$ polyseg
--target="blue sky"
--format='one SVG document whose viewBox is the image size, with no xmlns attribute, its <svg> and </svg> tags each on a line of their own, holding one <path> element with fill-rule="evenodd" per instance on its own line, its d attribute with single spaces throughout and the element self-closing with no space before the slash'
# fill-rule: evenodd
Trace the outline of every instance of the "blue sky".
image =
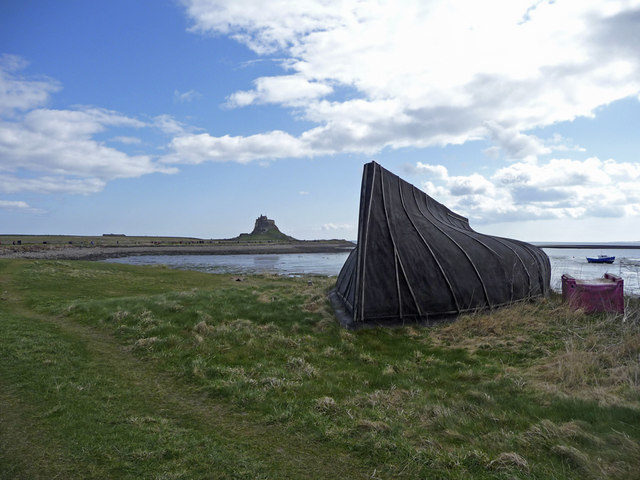
<svg viewBox="0 0 640 480">
<path fill-rule="evenodd" d="M 107 232 L 228 237 L 250 229 L 261 212 L 276 220 L 282 230 L 299 238 L 355 238 L 362 164 L 374 159 L 465 216 L 481 231 L 529 240 L 640 240 L 640 2 L 597 1 L 429 2 L 301 2 L 114 0 L 108 2 L 64 1 L 2 2 L 0 16 L 0 233 L 100 234 Z"/>
</svg>

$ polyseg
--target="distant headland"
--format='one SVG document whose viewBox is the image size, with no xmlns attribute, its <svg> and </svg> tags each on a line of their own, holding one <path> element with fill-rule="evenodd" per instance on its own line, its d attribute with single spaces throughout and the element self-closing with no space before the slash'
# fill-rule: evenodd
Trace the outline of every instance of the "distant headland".
<svg viewBox="0 0 640 480">
<path fill-rule="evenodd" d="M 298 240 L 281 232 L 273 220 L 264 215 L 261 215 L 256 219 L 254 228 L 251 233 L 243 233 L 231 240 L 262 241 L 274 241 L 297 242 Z"/>
<path fill-rule="evenodd" d="M 22 235 L 0 234 L 0 258 L 26 258 L 95 260 L 136 255 L 181 255 L 188 254 L 199 255 L 216 254 L 307 253 L 335 253 L 349 251 L 355 247 L 354 243 L 342 239 L 324 240 L 298 240 L 280 231 L 274 220 L 261 214 L 255 221 L 252 233 L 242 233 L 236 237 L 227 239 L 205 239 L 193 237 L 149 236 L 131 236 L 121 233 L 107 233 L 97 236 L 55 235 Z"/>
</svg>

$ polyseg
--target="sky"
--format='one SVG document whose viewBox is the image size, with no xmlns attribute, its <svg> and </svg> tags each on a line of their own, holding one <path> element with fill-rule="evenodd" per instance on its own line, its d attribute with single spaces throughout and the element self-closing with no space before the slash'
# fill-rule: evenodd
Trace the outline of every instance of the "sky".
<svg viewBox="0 0 640 480">
<path fill-rule="evenodd" d="M 356 239 L 362 166 L 373 159 L 468 219 L 477 231 L 531 241 L 640 241 L 640 0 L 463 0 L 340 1 L 166 0 L 23 0 L 0 2 L 0 233 L 170 235 L 224 238 L 251 231 L 256 216 L 266 213 L 286 233 L 302 239 L 331 238 Z"/>
</svg>

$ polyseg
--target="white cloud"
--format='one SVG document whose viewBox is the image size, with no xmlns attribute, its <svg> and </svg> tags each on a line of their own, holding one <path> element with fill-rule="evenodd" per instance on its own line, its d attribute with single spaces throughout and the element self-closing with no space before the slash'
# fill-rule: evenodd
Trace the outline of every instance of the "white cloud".
<svg viewBox="0 0 640 480">
<path fill-rule="evenodd" d="M 321 25 L 329 25 L 332 19 L 339 23 L 342 8 L 339 4 L 326 2 L 290 2 L 286 0 L 275 0 L 270 2 L 252 1 L 219 1 L 196 0 L 182 2 L 186 5 L 188 14 L 195 21 L 192 30 L 204 33 L 219 33 L 228 34 L 239 41 L 245 43 L 258 53 L 269 53 L 283 48 L 292 43 L 293 37 L 309 33 L 317 29 Z M 260 34 L 255 36 L 256 30 L 260 30 Z"/>
<path fill-rule="evenodd" d="M 141 142 L 140 138 L 129 136 L 116 136 L 111 139 L 111 141 L 124 144 L 140 144 Z"/>
<path fill-rule="evenodd" d="M 228 100 L 233 107 L 265 102 L 298 107 L 303 118 L 319 125 L 295 138 L 301 145 L 291 152 L 290 141 L 284 142 L 280 153 L 268 149 L 269 158 L 351 152 L 376 152 L 387 146 L 392 148 L 455 144 L 482 138 L 494 140 L 496 146 L 486 153 L 516 160 L 550 152 L 554 147 L 524 131 L 583 116 L 592 116 L 597 107 L 640 93 L 640 40 L 640 1 L 601 0 L 537 2 L 531 0 L 447 1 L 408 0 L 401 2 L 350 1 L 326 2 L 322 1 L 184 0 L 194 32 L 229 35 L 261 55 L 279 53 L 284 57 L 281 64 L 286 71 L 282 76 L 256 78 L 254 90 L 234 92 Z M 260 158 L 262 146 L 253 137 L 232 137 L 241 158 Z M 343 100 L 322 100 L 326 94 L 343 87 L 353 93 Z M 289 80 L 296 84 L 290 89 L 282 88 Z"/>
<path fill-rule="evenodd" d="M 43 176 L 35 178 L 26 178 L 10 175 L 0 174 L 0 192 L 8 194 L 27 191 L 37 193 L 48 194 L 55 193 L 88 194 L 95 193 L 100 191 L 106 186 L 106 181 L 94 177 L 84 178 L 69 178 L 62 176 Z"/>
<path fill-rule="evenodd" d="M 289 75 L 285 76 L 263 77 L 254 80 L 255 89 L 248 91 L 238 91 L 229 96 L 226 104 L 231 107 L 242 107 L 254 103 L 272 103 L 292 106 L 303 105 L 308 101 L 314 99 L 330 94 L 333 90 L 331 86 L 316 82 L 310 82 L 300 75 Z"/>
<path fill-rule="evenodd" d="M 27 67 L 27 62 L 20 56 L 4 54 L 0 56 L 0 114 L 10 114 L 16 111 L 22 111 L 46 104 L 49 100 L 50 94 L 60 90 L 60 85 L 56 81 L 47 78 L 31 79 L 24 78 L 20 75 L 20 71 Z"/>
<path fill-rule="evenodd" d="M 189 127 L 187 127 L 184 123 L 180 122 L 174 118 L 170 115 L 167 114 L 164 114 L 154 117 L 152 125 L 168 135 L 180 135 L 184 134 L 189 131 Z"/>
<path fill-rule="evenodd" d="M 146 126 L 143 122 L 109 110 L 96 108 L 83 108 L 75 110 L 63 110 L 41 109 L 33 110 L 26 114 L 22 122 L 29 130 L 42 132 L 44 134 L 66 139 L 81 135 L 91 135 L 102 131 L 111 126 L 140 128 Z"/>
<path fill-rule="evenodd" d="M 9 208 L 20 209 L 29 208 L 29 206 L 26 202 L 22 201 L 12 201 L 0 200 L 0 208 Z"/>
<path fill-rule="evenodd" d="M 185 92 L 180 92 L 177 88 L 174 92 L 174 101 L 181 103 L 187 103 L 203 96 L 198 92 L 192 89 Z"/>
<path fill-rule="evenodd" d="M 299 191 L 298 194 L 301 195 L 309 195 L 310 192 L 306 191 Z"/>
<path fill-rule="evenodd" d="M 57 83 L 50 80 L 34 80 L 17 74 L 27 63 L 17 56 L 4 56 L 0 62 L 0 192 L 11 193 L 26 191 L 41 193 L 77 193 L 86 194 L 100 191 L 108 181 L 119 178 L 131 178 L 155 172 L 171 173 L 176 170 L 159 164 L 150 155 L 129 155 L 115 148 L 106 145 L 95 137 L 113 128 L 139 129 L 149 127 L 163 128 L 174 134 L 185 132 L 183 128 L 176 128 L 174 119 L 157 117 L 151 125 L 142 121 L 111 110 L 85 106 L 77 106 L 72 109 L 50 109 L 41 107 L 48 99 L 50 93 L 58 89 Z M 122 143 L 139 143 L 139 139 L 129 136 L 118 136 L 111 140 Z"/>
<path fill-rule="evenodd" d="M 29 204 L 23 201 L 14 201 L 0 200 L 0 209 L 12 211 L 17 211 L 27 213 L 42 213 L 42 210 L 31 207 Z"/>
<path fill-rule="evenodd" d="M 506 128 L 493 121 L 488 121 L 484 123 L 490 133 L 490 137 L 497 148 L 505 154 L 509 159 L 521 159 L 529 157 L 535 157 L 542 154 L 546 154 L 551 152 L 550 148 L 544 146 L 541 140 L 532 135 L 526 135 L 521 133 L 515 128 Z"/>
<path fill-rule="evenodd" d="M 68 176 L 95 177 L 105 180 L 120 178 L 135 177 L 148 173 L 167 170 L 156 165 L 149 156 L 143 155 L 131 156 L 94 140 L 93 136 L 111 126 L 142 127 L 143 123 L 115 112 L 98 109 L 74 110 L 59 110 L 37 109 L 29 112 L 21 120 L 0 122 L 0 170 L 13 171 L 20 169 Z"/>
<path fill-rule="evenodd" d="M 475 173 L 463 176 L 451 176 L 445 166 L 417 163 L 415 172 L 421 172 L 429 178 L 421 183 L 424 191 L 453 210 L 481 223 L 493 223 L 507 221 L 557 218 L 618 217 L 637 215 L 640 210 L 640 164 L 620 162 L 610 159 L 604 161 L 594 157 L 582 161 L 563 159 L 554 159 L 544 162 L 536 160 L 518 162 L 498 170 L 491 177 Z"/>
<path fill-rule="evenodd" d="M 230 136 L 214 137 L 207 134 L 191 134 L 175 137 L 169 144 L 170 153 L 163 157 L 162 161 L 166 163 L 176 163 L 197 164 L 207 161 L 223 162 L 230 161 L 245 163 L 262 159 L 274 159 L 286 157 L 301 157 L 311 154 L 303 142 L 296 138 L 282 131 L 273 131 L 263 134 L 258 134 L 246 137 L 234 137 Z"/>
<path fill-rule="evenodd" d="M 533 135 L 526 135 L 513 128 L 505 128 L 494 122 L 489 121 L 485 123 L 490 133 L 490 137 L 494 144 L 482 152 L 493 158 L 499 158 L 501 153 L 509 160 L 535 159 L 540 155 L 544 155 L 560 151 L 564 152 L 569 151 L 576 151 L 583 152 L 587 149 L 574 144 L 571 139 L 567 139 L 556 133 L 549 138 L 545 139 L 541 139 Z"/>
<path fill-rule="evenodd" d="M 551 138 L 545 140 L 545 144 L 550 150 L 555 151 L 575 151 L 584 152 L 587 150 L 585 148 L 578 145 L 574 144 L 572 140 L 567 138 L 562 137 L 560 134 L 555 133 Z"/>
<path fill-rule="evenodd" d="M 353 225 L 345 223 L 326 223 L 322 225 L 321 229 L 325 231 L 347 230 L 351 230 L 354 228 Z"/>
<path fill-rule="evenodd" d="M 421 162 L 417 162 L 415 170 L 422 173 L 429 174 L 432 178 L 441 179 L 448 179 L 448 172 L 447 168 L 441 165 L 436 165 L 426 164 Z"/>
</svg>

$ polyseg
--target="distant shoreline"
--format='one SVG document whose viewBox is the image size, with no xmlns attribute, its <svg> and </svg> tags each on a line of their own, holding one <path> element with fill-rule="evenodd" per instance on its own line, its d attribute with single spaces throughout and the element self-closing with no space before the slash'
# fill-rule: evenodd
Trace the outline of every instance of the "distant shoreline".
<svg viewBox="0 0 640 480">
<path fill-rule="evenodd" d="M 355 244 L 347 241 L 299 241 L 301 242 L 262 244 L 214 244 L 177 246 L 173 245 L 141 246 L 102 246 L 82 247 L 67 245 L 33 248 L 24 248 L 8 246 L 0 250 L 0 258 L 16 258 L 62 260 L 101 260 L 131 256 L 146 255 L 227 255 L 250 254 L 285 254 L 308 253 L 337 253 L 348 252 L 355 248 Z"/>
<path fill-rule="evenodd" d="M 224 241 L 217 243 L 182 245 L 107 245 L 81 246 L 66 244 L 32 245 L 0 245 L 0 258 L 48 259 L 53 260 L 87 260 L 91 261 L 132 256 L 151 255 L 232 255 L 318 253 L 339 253 L 351 251 L 356 245 L 352 242 L 344 240 L 317 240 L 277 243 L 235 243 Z M 640 244 L 610 243 L 586 244 L 548 243 L 533 243 L 540 248 L 569 249 L 640 249 Z"/>
<path fill-rule="evenodd" d="M 540 248 L 549 248 L 572 249 L 640 249 L 640 244 L 615 244 L 611 243 L 593 244 L 569 244 L 561 243 L 563 244 L 545 243 L 534 243 L 534 245 Z"/>
</svg>

